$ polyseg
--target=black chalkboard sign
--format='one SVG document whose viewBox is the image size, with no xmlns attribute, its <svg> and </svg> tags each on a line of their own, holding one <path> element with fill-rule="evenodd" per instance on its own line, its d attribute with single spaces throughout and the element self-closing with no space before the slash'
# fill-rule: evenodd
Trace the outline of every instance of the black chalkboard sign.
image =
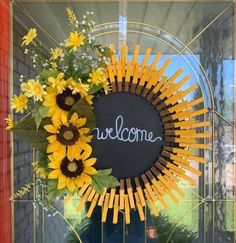
<svg viewBox="0 0 236 243">
<path fill-rule="evenodd" d="M 95 98 L 94 103 L 95 115 L 97 126 L 93 132 L 94 137 L 92 142 L 93 152 L 93 156 L 97 158 L 96 167 L 99 169 L 112 168 L 112 174 L 119 179 L 124 178 L 131 178 L 138 176 L 152 166 L 155 161 L 159 156 L 163 146 L 163 125 L 158 111 L 149 103 L 141 97 L 130 93 L 121 92 L 119 93 L 113 93 Z"/>
</svg>

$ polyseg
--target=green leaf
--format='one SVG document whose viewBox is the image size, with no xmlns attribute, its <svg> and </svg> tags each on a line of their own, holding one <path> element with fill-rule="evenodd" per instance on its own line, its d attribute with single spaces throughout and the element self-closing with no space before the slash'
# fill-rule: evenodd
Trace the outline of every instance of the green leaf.
<svg viewBox="0 0 236 243">
<path fill-rule="evenodd" d="M 49 163 L 48 159 L 48 155 L 45 153 L 40 153 L 38 160 L 38 162 L 39 166 L 44 168 L 47 169 L 48 169 L 48 161 Z"/>
<path fill-rule="evenodd" d="M 56 197 L 61 195 L 65 190 L 66 189 L 57 189 L 57 187 L 58 181 L 56 180 L 49 180 L 48 185 L 48 198 L 49 202 L 51 202 L 55 201 Z"/>
<path fill-rule="evenodd" d="M 46 71 L 42 72 L 39 74 L 42 81 L 47 82 L 49 77 L 54 77 L 54 78 L 60 73 L 56 70 L 48 70 L 50 71 Z"/>
<path fill-rule="evenodd" d="M 40 106 L 39 109 L 39 113 L 43 119 L 44 118 L 47 116 L 48 112 L 48 108 L 44 106 Z"/>
<path fill-rule="evenodd" d="M 100 84 L 101 85 L 92 85 L 88 92 L 89 94 L 93 94 L 97 92 L 104 87 Z"/>
<path fill-rule="evenodd" d="M 103 170 L 98 170 L 98 173 L 92 176 L 92 186 L 97 193 L 102 194 L 105 190 L 106 189 L 114 187 L 121 185 L 120 184 L 116 177 L 115 177 L 111 175 L 112 169 L 107 169 Z"/>
<path fill-rule="evenodd" d="M 32 116 L 32 114 L 29 114 L 21 120 L 17 122 L 15 126 L 11 131 L 25 142 L 39 151 L 46 151 L 47 145 L 48 145 L 47 136 L 48 136 L 46 131 L 45 131 L 41 125 L 39 128 L 40 129 L 37 129 L 35 120 L 34 119 Z"/>
<path fill-rule="evenodd" d="M 37 131 L 42 121 L 42 119 L 46 117 L 48 112 L 48 108 L 43 106 L 39 101 L 37 104 L 36 102 L 32 111 L 32 116 L 35 120 Z"/>
<path fill-rule="evenodd" d="M 74 104 L 70 111 L 70 115 L 71 115 L 75 112 L 77 113 L 79 117 L 88 119 L 87 120 L 85 126 L 89 128 L 90 128 L 91 131 L 95 128 L 96 124 L 94 113 L 91 105 L 88 104 L 85 100 L 81 99 L 79 101 Z"/>
</svg>

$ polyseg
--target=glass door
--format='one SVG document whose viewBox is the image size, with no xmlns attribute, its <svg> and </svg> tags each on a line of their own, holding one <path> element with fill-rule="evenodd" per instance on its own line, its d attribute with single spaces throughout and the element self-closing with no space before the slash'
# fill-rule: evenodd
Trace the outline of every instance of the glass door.
<svg viewBox="0 0 236 243">
<path fill-rule="evenodd" d="M 236 209 L 235 196 L 236 169 L 235 164 L 235 107 L 234 102 L 235 86 L 234 75 L 235 69 L 234 65 L 235 53 L 234 43 L 235 37 L 235 3 L 231 1 L 125 1 L 36 1 L 19 0 L 12 2 L 12 11 L 13 53 L 12 57 L 13 67 L 12 74 L 13 78 L 12 87 L 15 94 L 20 86 L 21 75 L 28 77 L 34 76 L 33 67 L 34 63 L 24 54 L 25 50 L 21 45 L 21 40 L 29 28 L 33 27 L 37 28 L 40 40 L 47 51 L 56 46 L 68 35 L 68 31 L 65 8 L 69 6 L 82 18 L 87 11 L 94 11 L 93 17 L 96 25 L 93 35 L 101 43 L 114 44 L 119 53 L 120 44 L 128 44 L 128 58 L 132 57 L 135 44 L 140 44 L 141 48 L 139 60 L 142 61 L 147 48 L 152 48 L 151 61 L 158 52 L 162 53 L 161 65 L 167 58 L 171 58 L 171 64 L 166 73 L 170 75 L 179 67 L 183 67 L 185 73 L 191 75 L 191 83 L 197 86 L 196 91 L 188 99 L 204 96 L 205 101 L 204 106 L 210 110 L 207 118 L 212 122 L 208 130 L 212 132 L 212 137 L 206 141 L 210 146 L 210 150 L 202 152 L 207 160 L 207 164 L 199 166 L 202 174 L 196 186 L 192 186 L 186 182 L 181 180 L 178 184 L 185 194 L 176 205 L 167 198 L 168 210 L 164 210 L 160 205 L 156 205 L 160 212 L 158 217 L 153 216 L 147 206 L 145 210 L 145 222 L 140 222 L 137 211 L 132 212 L 130 224 L 126 226 L 122 210 L 117 225 L 111 223 L 112 212 L 108 213 L 107 223 L 101 223 L 101 208 L 96 209 L 91 218 L 87 219 L 84 210 L 79 215 L 76 210 L 80 198 L 74 198 L 66 204 L 60 199 L 48 211 L 41 202 L 42 192 L 39 179 L 33 174 L 31 164 L 35 159 L 34 151 L 14 136 L 14 158 L 13 162 L 14 174 L 12 182 L 16 191 L 30 181 L 33 176 L 36 186 L 26 195 L 12 204 L 14 211 L 14 217 L 13 230 L 14 242 L 21 243 L 50 242 L 102 242 L 106 243 L 127 242 L 200 242 L 231 243 L 235 242 Z M 198 167 L 193 161 L 192 166 Z"/>
</svg>

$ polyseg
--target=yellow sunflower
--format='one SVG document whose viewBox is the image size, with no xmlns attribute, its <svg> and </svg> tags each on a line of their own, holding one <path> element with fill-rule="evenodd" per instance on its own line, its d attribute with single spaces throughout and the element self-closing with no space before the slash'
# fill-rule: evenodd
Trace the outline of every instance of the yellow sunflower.
<svg viewBox="0 0 236 243">
<path fill-rule="evenodd" d="M 25 94 L 21 94 L 18 96 L 14 95 L 14 96 L 11 100 L 11 107 L 13 110 L 14 108 L 17 113 L 19 113 L 17 112 L 23 113 L 25 109 L 28 109 L 28 100 Z"/>
<path fill-rule="evenodd" d="M 91 129 L 83 127 L 86 123 L 86 118 L 78 118 L 77 113 L 74 113 L 69 120 L 62 121 L 61 119 L 52 119 L 53 124 L 45 125 L 44 128 L 47 132 L 53 134 L 48 137 L 49 144 L 47 148 L 47 153 L 53 153 L 54 159 L 60 160 L 67 156 L 67 157 L 71 162 L 75 159 L 80 159 L 80 154 L 83 150 L 86 151 L 91 151 L 91 146 L 87 143 L 91 142 L 92 136 L 88 135 Z"/>
<path fill-rule="evenodd" d="M 84 183 L 92 184 L 92 180 L 91 175 L 93 175 L 97 173 L 96 169 L 92 167 L 96 162 L 96 158 L 89 158 L 90 154 L 91 156 L 92 149 L 88 150 L 90 151 L 86 151 L 79 155 L 78 159 L 75 159 L 71 161 L 66 157 L 62 159 L 56 159 L 53 155 L 49 155 L 50 162 L 48 166 L 52 169 L 48 176 L 49 179 L 56 179 L 58 180 L 58 184 L 57 188 L 62 189 L 66 187 L 72 192 L 76 190 L 78 188 L 82 187 Z"/>
<path fill-rule="evenodd" d="M 78 93 L 76 94 L 72 94 L 72 90 L 68 88 L 67 88 L 60 94 L 58 94 L 58 92 L 57 88 L 49 87 L 47 89 L 47 93 L 44 97 L 44 100 L 43 105 L 47 107 L 48 107 L 48 117 L 52 117 L 52 120 L 56 119 L 56 120 L 60 119 L 64 122 L 66 121 L 67 117 L 69 111 L 72 107 L 81 97 L 82 96 Z"/>
<path fill-rule="evenodd" d="M 24 45 L 28 46 L 34 39 L 35 37 L 36 39 L 37 33 L 37 32 L 35 28 L 31 28 L 27 34 L 27 35 L 24 36 L 23 39 L 22 45 Z"/>
<path fill-rule="evenodd" d="M 75 32 L 71 32 L 70 34 L 68 43 L 65 45 L 68 47 L 72 47 L 72 50 L 75 51 L 77 50 L 77 47 L 84 45 L 84 41 L 85 37 L 81 34 L 79 34 L 76 30 Z"/>
</svg>

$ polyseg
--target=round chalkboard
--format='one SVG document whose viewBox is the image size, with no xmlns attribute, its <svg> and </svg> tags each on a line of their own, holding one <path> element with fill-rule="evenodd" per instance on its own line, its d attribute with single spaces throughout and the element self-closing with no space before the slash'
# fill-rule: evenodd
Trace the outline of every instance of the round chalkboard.
<svg viewBox="0 0 236 243">
<path fill-rule="evenodd" d="M 158 111 L 148 102 L 140 96 L 130 93 L 120 92 L 102 96 L 94 100 L 94 105 L 96 120 L 96 127 L 93 132 L 94 137 L 92 142 L 93 152 L 93 156 L 97 158 L 97 169 L 112 168 L 112 174 L 119 179 L 126 178 L 131 178 L 139 175 L 143 173 L 152 166 L 155 161 L 159 156 L 163 146 L 163 124 Z"/>
<path fill-rule="evenodd" d="M 122 45 L 120 58 L 118 61 L 114 51 L 111 57 L 111 62 L 105 70 L 107 80 L 110 85 L 107 95 L 102 95 L 94 99 L 94 112 L 97 125 L 93 132 L 94 137 L 92 141 L 93 157 L 97 157 L 96 169 L 112 169 L 112 175 L 119 179 L 119 186 L 105 186 L 104 192 L 100 194 L 95 192 L 93 185 L 85 184 L 79 193 L 84 194 L 80 204 L 86 201 L 92 201 L 87 214 L 90 216 L 96 204 L 103 207 L 101 221 L 105 222 L 109 209 L 113 209 L 113 223 L 118 224 L 118 210 L 124 210 L 125 224 L 130 223 L 130 210 L 135 209 L 139 212 L 140 220 L 145 221 L 144 211 L 148 201 L 152 214 L 156 216 L 160 214 L 154 204 L 158 201 L 163 208 L 168 208 L 165 199 L 166 194 L 174 202 L 179 203 L 178 195 L 183 197 L 184 193 L 178 186 L 178 182 L 183 179 L 195 185 L 195 181 L 185 171 L 189 171 L 200 177 L 201 173 L 196 167 L 192 166 L 192 162 L 205 163 L 205 158 L 196 155 L 196 149 L 207 149 L 208 145 L 203 143 L 205 138 L 212 137 L 209 132 L 198 132 L 198 128 L 209 126 L 209 121 L 197 122 L 195 118 L 208 112 L 206 108 L 198 109 L 197 105 L 205 102 L 202 96 L 191 101 L 184 98 L 197 88 L 193 85 L 189 86 L 184 84 L 190 79 L 189 75 L 181 76 L 184 70 L 180 68 L 171 76 L 166 75 L 165 71 L 171 61 L 167 58 L 159 70 L 156 66 L 162 56 L 158 53 L 150 66 L 147 65 L 150 54 L 150 48 L 148 48 L 141 65 L 137 62 L 140 46 L 136 45 L 132 61 L 126 60 L 127 48 Z M 110 179 L 105 176 L 98 181 L 101 186 L 109 184 Z"/>
</svg>

